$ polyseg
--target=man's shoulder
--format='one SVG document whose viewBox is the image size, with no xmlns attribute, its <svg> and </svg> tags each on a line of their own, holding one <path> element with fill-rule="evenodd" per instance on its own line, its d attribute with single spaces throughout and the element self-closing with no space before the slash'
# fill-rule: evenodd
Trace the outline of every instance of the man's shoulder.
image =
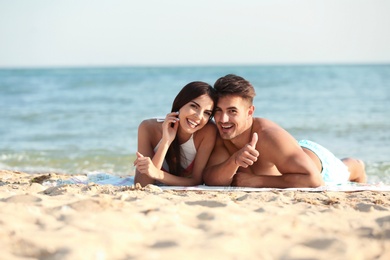
<svg viewBox="0 0 390 260">
<path fill-rule="evenodd" d="M 279 130 L 283 130 L 283 128 L 276 123 L 268 119 L 264 118 L 256 117 L 253 122 L 253 131 L 257 132 L 258 133 L 266 133 L 273 132 Z"/>
<path fill-rule="evenodd" d="M 289 147 L 292 143 L 296 143 L 294 137 L 287 131 L 276 123 L 270 120 L 262 118 L 256 118 L 254 126 L 254 131 L 258 133 L 259 139 L 258 143 L 261 148 L 265 149 L 268 153 L 272 150 L 279 150 L 284 147 Z"/>
<path fill-rule="evenodd" d="M 270 149 L 273 150 L 277 147 L 289 145 L 290 141 L 294 139 L 291 134 L 286 131 L 286 130 L 276 123 L 270 120 L 263 118 L 257 118 L 254 123 L 253 132 L 257 132 L 259 140 L 258 143 L 261 147 L 269 151 Z"/>
<path fill-rule="evenodd" d="M 269 119 L 260 117 L 255 117 L 253 118 L 254 122 L 262 123 L 263 124 L 276 124 L 276 123 Z"/>
</svg>

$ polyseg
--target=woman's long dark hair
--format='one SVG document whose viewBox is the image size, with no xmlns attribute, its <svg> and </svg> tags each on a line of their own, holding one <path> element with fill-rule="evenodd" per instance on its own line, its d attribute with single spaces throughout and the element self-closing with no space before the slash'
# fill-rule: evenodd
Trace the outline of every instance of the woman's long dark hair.
<svg viewBox="0 0 390 260">
<path fill-rule="evenodd" d="M 217 103 L 217 99 L 215 91 L 210 85 L 204 82 L 196 81 L 190 83 L 183 87 L 174 100 L 172 106 L 171 112 L 175 112 L 180 110 L 183 106 L 196 98 L 205 94 L 209 96 L 213 100 L 214 108 Z M 177 133 L 175 138 L 168 149 L 165 159 L 169 167 L 169 172 L 174 175 L 180 176 L 184 169 L 182 168 L 181 163 L 181 155 L 180 146 Z M 211 120 L 214 113 L 210 117 L 210 121 Z"/>
</svg>

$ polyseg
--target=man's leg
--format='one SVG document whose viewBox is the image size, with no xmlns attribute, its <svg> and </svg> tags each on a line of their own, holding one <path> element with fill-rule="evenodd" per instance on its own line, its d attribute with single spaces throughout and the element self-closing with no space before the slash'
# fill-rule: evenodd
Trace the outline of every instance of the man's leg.
<svg viewBox="0 0 390 260">
<path fill-rule="evenodd" d="M 347 166 L 350 173 L 350 177 L 349 180 L 353 182 L 365 183 L 367 180 L 367 178 L 365 170 L 365 166 L 364 162 L 358 159 L 350 158 L 345 158 L 341 161 Z"/>
</svg>

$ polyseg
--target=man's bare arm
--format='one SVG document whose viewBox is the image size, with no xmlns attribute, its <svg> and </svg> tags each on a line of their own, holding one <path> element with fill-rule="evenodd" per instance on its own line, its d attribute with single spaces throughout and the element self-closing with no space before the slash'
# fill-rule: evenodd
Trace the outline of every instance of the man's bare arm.
<svg viewBox="0 0 390 260">
<path fill-rule="evenodd" d="M 223 144 L 222 139 L 217 138 L 216 144 L 213 150 L 203 174 L 203 179 L 206 185 L 213 186 L 229 186 L 233 179 L 233 177 L 236 172 L 238 168 L 234 161 L 234 157 L 230 156 Z"/>
<path fill-rule="evenodd" d="M 258 151 L 256 150 L 256 146 L 258 139 L 257 133 L 254 133 L 251 142 L 246 145 L 241 149 L 231 155 L 229 153 L 225 147 L 221 138 L 217 142 L 211 157 L 204 175 L 204 180 L 207 185 L 220 186 L 226 186 L 230 185 L 239 167 L 246 168 L 256 162 L 259 155 Z"/>
<path fill-rule="evenodd" d="M 231 184 L 233 186 L 246 187 L 269 188 L 287 188 L 310 187 L 317 187 L 323 184 L 315 175 L 294 173 L 284 174 L 279 176 L 261 175 L 257 175 L 250 173 L 240 172 L 235 175 L 233 180 Z"/>
<path fill-rule="evenodd" d="M 271 187 L 278 188 L 301 187 L 317 187 L 323 184 L 323 183 L 320 173 L 313 162 L 310 157 L 306 155 L 293 137 L 284 130 L 280 128 L 281 129 L 274 129 L 262 135 L 262 147 L 259 148 L 264 160 L 274 164 L 277 169 L 282 175 L 276 176 L 272 176 L 267 173 L 254 172 L 254 174 L 248 173 L 237 173 L 231 185 L 237 186 L 256 187 Z"/>
</svg>

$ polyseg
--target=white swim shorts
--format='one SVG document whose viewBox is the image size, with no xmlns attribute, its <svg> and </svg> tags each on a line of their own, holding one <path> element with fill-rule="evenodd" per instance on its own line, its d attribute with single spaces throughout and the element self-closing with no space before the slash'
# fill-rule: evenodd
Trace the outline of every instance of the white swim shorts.
<svg viewBox="0 0 390 260">
<path fill-rule="evenodd" d="M 322 164 L 322 169 L 321 174 L 323 179 L 325 183 L 344 183 L 349 182 L 350 173 L 348 170 L 348 168 L 340 159 L 336 158 L 334 154 L 324 147 L 314 142 L 307 140 L 300 140 L 298 143 L 300 146 L 308 149 L 315 153 L 319 158 Z"/>
</svg>

